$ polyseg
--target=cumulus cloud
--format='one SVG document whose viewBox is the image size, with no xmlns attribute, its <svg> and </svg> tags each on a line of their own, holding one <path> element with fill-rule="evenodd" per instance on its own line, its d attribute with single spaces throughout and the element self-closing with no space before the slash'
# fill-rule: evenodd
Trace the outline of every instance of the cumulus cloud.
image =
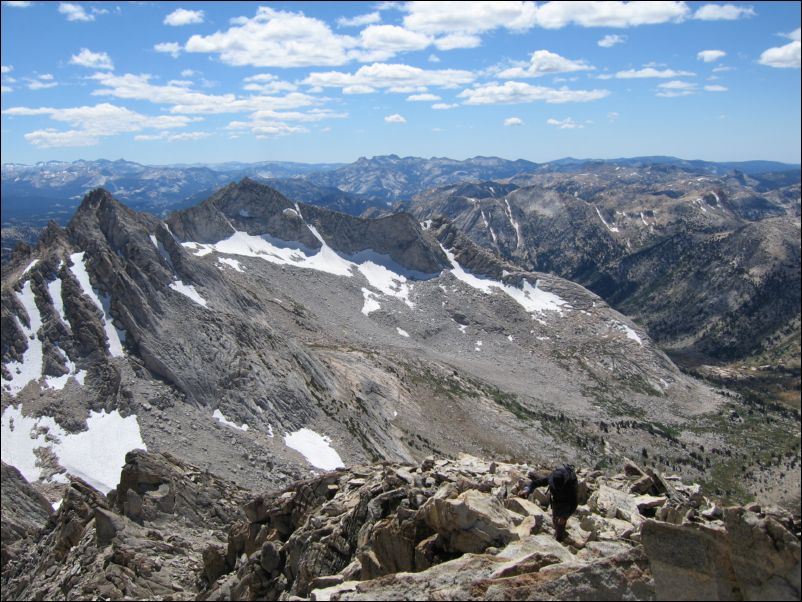
<svg viewBox="0 0 802 602">
<path fill-rule="evenodd" d="M 722 85 L 705 85 L 703 90 L 710 92 L 724 92 L 728 91 L 728 88 Z"/>
<path fill-rule="evenodd" d="M 632 69 L 617 72 L 613 75 L 601 75 L 598 79 L 612 79 L 610 78 L 623 79 L 654 78 L 665 78 L 665 79 L 677 77 L 694 76 L 696 73 L 684 71 L 677 71 L 668 68 L 660 70 L 653 67 L 646 67 L 636 70 Z"/>
<path fill-rule="evenodd" d="M 0 66 L 0 73 L 5 74 L 9 73 L 13 70 L 13 66 L 9 65 L 4 65 Z"/>
<path fill-rule="evenodd" d="M 618 1 L 598 2 L 575 1 L 571 2 L 558 2 L 552 1 L 539 6 L 536 15 L 536 24 L 542 27 L 552 29 L 561 28 L 571 24 L 586 27 L 628 27 L 681 21 L 687 17 L 690 11 L 685 2 L 680 1 L 676 2 L 661 1 L 649 2 L 622 2 Z"/>
<path fill-rule="evenodd" d="M 398 113 L 390 115 L 384 117 L 384 121 L 387 123 L 402 124 L 406 123 L 406 119 Z"/>
<path fill-rule="evenodd" d="M 58 12 L 65 15 L 68 21 L 75 21 L 90 22 L 95 20 L 95 16 L 87 13 L 83 6 L 77 4 L 63 2 L 59 4 Z"/>
<path fill-rule="evenodd" d="M 506 79 L 517 78 L 526 78 L 537 77 L 550 74 L 572 72 L 584 70 L 591 70 L 595 68 L 582 60 L 575 61 L 561 56 L 547 50 L 537 50 L 531 55 L 530 64 L 523 66 L 518 66 L 507 69 L 499 73 L 499 77 Z"/>
<path fill-rule="evenodd" d="M 406 100 L 411 102 L 415 102 L 438 101 L 443 99 L 439 96 L 434 94 L 428 93 L 422 93 L 409 96 Z"/>
<path fill-rule="evenodd" d="M 432 35 L 447 34 L 476 34 L 502 27 L 519 31 L 531 28 L 535 23 L 536 8 L 533 2 L 496 1 L 492 2 L 470 1 L 461 1 L 457 2 L 408 2 L 401 7 L 407 14 L 402 22 L 407 29 Z"/>
<path fill-rule="evenodd" d="M 693 16 L 694 19 L 707 21 L 718 20 L 736 20 L 743 17 L 752 17 L 756 14 L 752 6 L 737 6 L 730 4 L 706 4 L 698 9 Z"/>
<path fill-rule="evenodd" d="M 258 92 L 262 94 L 274 94 L 282 92 L 291 92 L 296 90 L 297 86 L 293 83 L 280 80 L 275 75 L 269 74 L 260 74 L 248 77 L 244 79 L 243 89 L 249 91 Z"/>
<path fill-rule="evenodd" d="M 550 118 L 546 121 L 547 125 L 551 125 L 560 129 L 583 129 L 585 125 L 575 122 L 572 118 L 568 117 L 561 120 Z"/>
<path fill-rule="evenodd" d="M 524 123 L 522 119 L 517 117 L 511 117 L 504 120 L 503 125 L 507 127 L 522 126 Z"/>
<path fill-rule="evenodd" d="M 658 84 L 659 92 L 655 95 L 662 97 L 674 97 L 687 96 L 695 93 L 697 88 L 696 84 L 679 80 L 673 80 L 665 83 Z"/>
<path fill-rule="evenodd" d="M 600 89 L 592 90 L 574 90 L 566 88 L 554 88 L 539 86 L 533 86 L 523 82 L 508 81 L 502 84 L 496 83 L 483 84 L 460 92 L 459 97 L 466 99 L 466 104 L 473 105 L 506 104 L 516 104 L 536 102 L 540 101 L 552 104 L 572 102 L 587 102 L 600 99 L 609 95 L 609 91 Z"/>
<path fill-rule="evenodd" d="M 337 19 L 337 24 L 341 27 L 359 27 L 378 23 L 382 19 L 378 11 L 356 16 L 351 18 L 341 17 Z"/>
<path fill-rule="evenodd" d="M 376 63 L 360 67 L 354 74 L 335 71 L 311 73 L 302 83 L 318 88 L 334 87 L 343 89 L 345 93 L 371 92 L 381 88 L 393 92 L 425 92 L 427 87 L 453 88 L 460 85 L 468 84 L 474 81 L 475 75 L 469 71 L 457 70 L 427 70 L 403 64 Z"/>
<path fill-rule="evenodd" d="M 481 39 L 479 36 L 465 33 L 453 33 L 438 38 L 433 42 L 437 49 L 444 51 L 456 49 L 463 49 L 479 47 L 481 44 Z"/>
<path fill-rule="evenodd" d="M 286 122 L 315 122 L 327 119 L 345 118 L 349 114 L 331 111 L 327 109 L 313 109 L 305 112 L 293 111 L 284 111 L 264 110 L 255 112 L 248 121 L 233 121 L 229 123 L 226 129 L 233 131 L 249 130 L 256 138 L 267 138 L 308 132 L 308 128 L 298 125 L 291 125 Z"/>
<path fill-rule="evenodd" d="M 437 110 L 446 110 L 458 107 L 460 105 L 457 103 L 436 103 L 431 106 L 432 109 Z"/>
<path fill-rule="evenodd" d="M 614 34 L 605 36 L 597 42 L 598 46 L 605 48 L 609 48 L 619 44 L 623 43 L 627 40 L 627 36 L 620 35 Z"/>
<path fill-rule="evenodd" d="M 272 110 L 291 109 L 318 104 L 321 100 L 309 95 L 295 92 L 282 96 L 271 96 L 255 95 L 240 97 L 230 94 L 215 95 L 202 93 L 192 90 L 188 82 L 170 82 L 165 85 L 151 83 L 152 76 L 148 74 L 136 74 L 115 75 L 111 73 L 97 73 L 90 77 L 104 87 L 92 92 L 93 95 L 112 96 L 117 98 L 143 100 L 156 104 L 168 104 L 172 113 L 204 114 L 235 113 L 263 110 Z"/>
<path fill-rule="evenodd" d="M 399 53 L 420 50 L 428 47 L 431 43 L 431 39 L 426 35 L 408 30 L 402 27 L 391 25 L 371 25 L 360 32 L 359 41 L 359 50 L 350 51 L 349 55 L 362 61 L 380 61 L 389 59 Z"/>
<path fill-rule="evenodd" d="M 697 59 L 703 61 L 707 63 L 715 61 L 726 56 L 726 52 L 721 50 L 704 50 L 697 53 Z"/>
<path fill-rule="evenodd" d="M 238 19 L 235 25 L 226 30 L 209 35 L 192 35 L 185 45 L 186 52 L 215 54 L 226 64 L 238 66 L 249 65 L 259 67 L 304 67 L 318 65 L 341 65 L 349 61 L 348 51 L 358 44 L 357 38 L 335 35 L 325 22 L 298 13 L 276 10 L 263 6 L 258 8 L 255 17 Z"/>
<path fill-rule="evenodd" d="M 70 108 L 44 108 L 14 107 L 2 110 L 2 114 L 9 116 L 29 116 L 46 115 L 56 121 L 64 123 L 74 129 L 66 130 L 58 130 L 51 128 L 30 132 L 24 136 L 30 143 L 43 148 L 70 146 L 88 146 L 96 144 L 104 137 L 150 129 L 164 130 L 184 127 L 192 121 L 191 117 L 177 115 L 165 116 L 147 116 L 123 107 L 105 103 L 92 106 L 85 106 Z"/>
<path fill-rule="evenodd" d="M 154 50 L 157 52 L 170 54 L 173 58 L 177 58 L 180 55 L 182 48 L 180 44 L 175 42 L 165 42 L 161 43 L 154 44 Z"/>
<path fill-rule="evenodd" d="M 46 74 L 42 74 L 31 77 L 22 78 L 29 83 L 26 84 L 29 90 L 39 90 L 53 88 L 58 86 L 58 82 L 54 81 L 54 75 L 47 73 Z"/>
<path fill-rule="evenodd" d="M 205 14 L 203 10 L 190 10 L 179 8 L 168 15 L 164 18 L 163 24 L 171 26 L 179 26 L 203 23 Z"/>
<path fill-rule="evenodd" d="M 798 28 L 792 32 L 788 33 L 782 33 L 778 35 L 789 39 L 795 41 L 799 42 L 802 38 L 800 31 L 802 29 Z"/>
<path fill-rule="evenodd" d="M 32 1 L 8 0 L 4 0 L 2 3 L 3 6 L 6 6 L 18 8 L 27 8 L 32 5 Z"/>
<path fill-rule="evenodd" d="M 212 135 L 211 133 L 201 131 L 173 133 L 164 131 L 158 134 L 143 134 L 134 136 L 134 141 L 164 141 L 168 142 L 183 141 L 192 141 L 206 138 Z"/>
<path fill-rule="evenodd" d="M 86 48 L 82 48 L 79 53 L 71 56 L 69 63 L 80 66 L 89 68 L 105 70 L 114 70 L 113 63 L 108 54 L 104 52 L 93 52 Z"/>
<path fill-rule="evenodd" d="M 759 58 L 758 62 L 763 65 L 776 68 L 800 68 L 801 60 L 801 44 L 799 40 L 795 40 L 783 46 L 770 48 L 764 51 Z"/>
</svg>

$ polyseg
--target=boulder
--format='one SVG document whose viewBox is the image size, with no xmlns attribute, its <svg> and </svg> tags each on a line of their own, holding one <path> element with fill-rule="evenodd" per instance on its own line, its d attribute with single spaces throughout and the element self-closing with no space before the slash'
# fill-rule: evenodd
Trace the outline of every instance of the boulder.
<svg viewBox="0 0 802 602">
<path fill-rule="evenodd" d="M 456 552 L 480 552 L 490 546 L 502 547 L 511 541 L 518 539 L 510 514 L 496 497 L 473 490 L 469 490 L 452 499 L 441 499 L 433 498 L 427 501 L 421 509 L 423 519 L 429 528 L 443 536 L 449 548 Z"/>
</svg>

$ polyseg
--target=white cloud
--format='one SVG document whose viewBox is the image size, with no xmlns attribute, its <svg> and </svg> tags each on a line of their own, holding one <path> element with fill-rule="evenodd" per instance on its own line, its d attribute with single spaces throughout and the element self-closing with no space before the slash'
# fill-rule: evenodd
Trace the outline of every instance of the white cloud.
<svg viewBox="0 0 802 602">
<path fill-rule="evenodd" d="M 728 91 L 728 88 L 722 85 L 706 85 L 705 84 L 704 89 L 709 92 L 724 92 Z"/>
<path fill-rule="evenodd" d="M 53 88 L 58 86 L 58 83 L 54 81 L 54 75 L 47 73 L 46 74 L 42 74 L 31 77 L 22 78 L 27 81 L 27 87 L 31 90 L 39 90 Z"/>
<path fill-rule="evenodd" d="M 9 0 L 4 0 L 2 3 L 3 6 L 6 6 L 20 8 L 27 8 L 31 6 L 33 2 L 29 1 Z"/>
<path fill-rule="evenodd" d="M 361 50 L 353 50 L 348 55 L 362 61 L 380 61 L 388 59 L 399 53 L 420 50 L 428 47 L 431 43 L 431 39 L 426 35 L 408 30 L 402 27 L 391 25 L 372 25 L 360 31 L 359 45 Z"/>
<path fill-rule="evenodd" d="M 62 109 L 43 107 L 39 108 L 13 107 L 2 111 L 2 115 L 15 116 L 25 116 L 46 115 L 54 120 L 68 124 L 73 129 L 64 131 L 52 129 L 37 130 L 24 135 L 31 144 L 44 148 L 67 146 L 86 146 L 97 144 L 102 137 L 150 129 L 162 130 L 184 127 L 193 120 L 189 117 L 176 115 L 168 116 L 147 116 L 116 105 L 102 103 L 97 105 Z"/>
<path fill-rule="evenodd" d="M 392 92 L 415 91 L 425 92 L 426 87 L 452 88 L 470 83 L 476 78 L 472 72 L 457 70 L 426 70 L 403 64 L 376 63 L 360 67 L 354 74 L 334 71 L 326 72 L 313 72 L 302 82 L 307 85 L 321 88 L 332 87 L 342 88 L 345 93 L 369 92 L 378 89 L 386 89 Z"/>
<path fill-rule="evenodd" d="M 610 123 L 615 122 L 619 119 L 620 115 L 620 113 L 616 112 L 612 111 L 614 112 L 608 112 L 607 114 L 607 118 Z"/>
<path fill-rule="evenodd" d="M 474 105 L 503 104 L 516 104 L 542 101 L 548 103 L 585 102 L 601 99 L 609 95 L 609 90 L 573 90 L 566 88 L 559 89 L 532 85 L 522 82 L 508 81 L 503 84 L 493 83 L 479 85 L 471 89 L 467 89 L 460 93 L 459 97 L 467 99 L 465 104 Z"/>
<path fill-rule="evenodd" d="M 179 8 L 165 17 L 163 23 L 170 26 L 181 26 L 191 24 L 198 24 L 204 22 L 204 10 L 198 10 L 196 11 Z"/>
<path fill-rule="evenodd" d="M 800 28 L 798 28 L 792 32 L 788 33 L 784 33 L 778 34 L 781 36 L 790 39 L 790 40 L 799 42 L 802 38 L 801 32 Z"/>
<path fill-rule="evenodd" d="M 420 93 L 422 94 L 417 94 L 407 97 L 407 101 L 415 102 L 438 101 L 443 99 L 439 96 L 434 94 L 428 93 Z"/>
<path fill-rule="evenodd" d="M 697 84 L 678 80 L 673 80 L 671 81 L 658 84 L 659 92 L 655 95 L 662 97 L 674 97 L 687 96 L 695 93 L 697 88 Z"/>
<path fill-rule="evenodd" d="M 284 135 L 309 132 L 304 126 L 288 125 L 287 121 L 310 122 L 315 122 L 327 119 L 343 118 L 347 117 L 348 113 L 340 113 L 324 109 L 313 109 L 305 112 L 264 110 L 255 112 L 249 121 L 233 121 L 229 123 L 226 129 L 234 131 L 239 130 L 250 130 L 253 135 L 258 138 L 269 138 Z"/>
<path fill-rule="evenodd" d="M 9 87 L 11 86 L 2 85 L 1 87 L 0 85 L 0 92 L 5 93 L 3 94 L 13 92 L 13 88 Z"/>
<path fill-rule="evenodd" d="M 756 14 L 752 6 L 737 6 L 730 4 L 706 4 L 698 9 L 693 16 L 694 19 L 707 21 L 716 20 L 736 20 L 742 17 L 750 17 Z"/>
<path fill-rule="evenodd" d="M 108 54 L 104 52 L 93 52 L 86 48 L 82 48 L 78 54 L 72 55 L 69 63 L 89 68 L 105 70 L 113 70 L 114 68 L 113 63 Z"/>
<path fill-rule="evenodd" d="M 585 125 L 575 122 L 572 118 L 568 117 L 564 119 L 560 120 L 550 118 L 545 122 L 549 125 L 557 127 L 560 129 L 583 129 Z"/>
<path fill-rule="evenodd" d="M 599 76 L 600 79 L 611 79 L 609 78 L 624 79 L 651 78 L 668 78 L 688 76 L 694 76 L 696 73 L 684 71 L 677 71 L 670 69 L 659 70 L 652 67 L 645 67 L 636 71 L 632 69 L 618 72 L 614 75 L 607 75 Z"/>
<path fill-rule="evenodd" d="M 297 85 L 289 82 L 279 80 L 277 77 L 271 74 L 260 74 L 248 77 L 244 79 L 245 84 L 243 90 L 258 92 L 262 94 L 274 94 L 282 92 L 292 92 L 297 90 Z"/>
<path fill-rule="evenodd" d="M 670 22 L 680 22 L 689 15 L 689 9 L 685 2 L 656 1 L 652 2 L 622 2 L 618 1 L 598 2 L 579 1 L 567 2 L 552 1 L 539 6 L 537 10 L 536 21 L 539 26 L 550 29 L 560 28 L 572 24 L 587 27 L 627 27 Z"/>
<path fill-rule="evenodd" d="M 438 50 L 446 51 L 456 49 L 463 49 L 479 47 L 481 44 L 481 39 L 479 36 L 462 33 L 452 33 L 435 40 L 434 44 Z"/>
<path fill-rule="evenodd" d="M 721 66 L 713 67 L 712 72 L 716 73 L 733 71 L 736 69 L 733 67 L 729 66 Z"/>
<path fill-rule="evenodd" d="M 775 47 L 765 50 L 761 55 L 758 62 L 763 65 L 776 68 L 800 68 L 801 58 L 801 43 L 797 40 L 780 47 Z"/>
<path fill-rule="evenodd" d="M 182 48 L 180 44 L 175 42 L 165 42 L 161 43 L 154 44 L 154 50 L 157 52 L 170 54 L 173 58 L 177 58 L 180 55 Z"/>
<path fill-rule="evenodd" d="M 181 77 L 189 78 L 199 74 L 199 73 L 191 69 L 185 69 L 180 72 Z"/>
<path fill-rule="evenodd" d="M 147 74 L 133 75 L 135 74 L 115 75 L 111 73 L 97 73 L 90 77 L 104 87 L 94 91 L 92 95 L 103 95 L 126 99 L 144 100 L 157 104 L 171 105 L 170 111 L 174 113 L 205 114 L 248 112 L 262 110 L 291 109 L 319 104 L 321 100 L 309 95 L 295 92 L 282 96 L 271 96 L 253 95 L 239 98 L 233 94 L 212 95 L 194 91 L 186 83 L 174 82 L 159 86 L 150 82 L 152 76 Z"/>
<path fill-rule="evenodd" d="M 507 127 L 522 126 L 524 123 L 522 119 L 517 117 L 511 117 L 504 120 L 503 125 Z"/>
<path fill-rule="evenodd" d="M 201 131 L 173 133 L 164 131 L 158 134 L 143 134 L 134 136 L 134 141 L 164 141 L 168 142 L 181 141 L 192 141 L 206 138 L 212 135 L 211 133 Z"/>
<path fill-rule="evenodd" d="M 401 124 L 406 123 L 406 119 L 398 113 L 384 117 L 384 121 L 388 123 Z"/>
<path fill-rule="evenodd" d="M 5 74 L 9 73 L 13 70 L 13 66 L 9 65 L 4 65 L 0 66 L 0 73 Z"/>
<path fill-rule="evenodd" d="M 458 107 L 460 105 L 457 103 L 451 103 L 453 104 L 445 103 L 436 103 L 431 106 L 432 109 L 437 110 L 446 110 Z"/>
<path fill-rule="evenodd" d="M 531 56 L 530 63 L 524 67 L 518 66 L 505 70 L 499 73 L 499 77 L 507 79 L 514 78 L 524 78 L 537 77 L 550 74 L 572 72 L 584 70 L 591 70 L 595 68 L 582 60 L 575 61 L 568 59 L 557 54 L 546 50 L 536 50 Z"/>
<path fill-rule="evenodd" d="M 529 29 L 535 24 L 536 7 L 533 2 L 495 1 L 491 2 L 471 1 L 459 1 L 457 2 L 408 2 L 401 9 L 408 13 L 404 18 L 404 26 L 408 29 L 431 35 L 448 34 L 476 34 L 502 27 L 518 31 Z"/>
<path fill-rule="evenodd" d="M 619 44 L 623 43 L 627 40 L 627 36 L 625 36 L 614 34 L 605 36 L 597 42 L 598 46 L 605 48 L 609 48 Z"/>
<path fill-rule="evenodd" d="M 349 61 L 348 50 L 353 48 L 359 43 L 355 37 L 335 35 L 326 23 L 318 19 L 307 17 L 303 14 L 276 10 L 261 6 L 253 18 L 240 18 L 234 26 L 207 36 L 192 35 L 184 48 L 188 52 L 217 54 L 223 63 L 238 66 L 249 65 L 259 67 L 304 67 L 318 65 L 341 65 Z"/>
<path fill-rule="evenodd" d="M 58 12 L 65 15 L 68 21 L 77 21 L 90 22 L 95 20 L 94 15 L 88 14 L 82 6 L 77 4 L 63 2 L 59 4 Z"/>
<path fill-rule="evenodd" d="M 337 24 L 341 27 L 359 27 L 378 23 L 381 19 L 379 12 L 374 12 L 356 16 L 351 18 L 341 17 L 337 19 Z"/>
<path fill-rule="evenodd" d="M 726 56 L 726 52 L 721 50 L 704 50 L 697 53 L 697 59 L 703 61 L 707 63 L 715 61 Z"/>
<path fill-rule="evenodd" d="M 432 63 L 437 63 L 441 62 L 440 58 L 435 54 L 430 54 L 427 60 Z"/>
</svg>

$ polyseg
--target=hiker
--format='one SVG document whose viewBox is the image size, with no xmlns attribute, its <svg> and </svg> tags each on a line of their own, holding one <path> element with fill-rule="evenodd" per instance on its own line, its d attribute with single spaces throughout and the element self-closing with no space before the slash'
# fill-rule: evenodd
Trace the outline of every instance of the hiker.
<svg viewBox="0 0 802 602">
<path fill-rule="evenodd" d="M 555 468 L 547 477 L 532 470 L 529 474 L 530 483 L 524 486 L 519 493 L 519 497 L 528 497 L 535 488 L 548 485 L 555 537 L 556 541 L 561 541 L 565 538 L 567 520 L 574 512 L 578 506 L 577 493 L 577 478 L 572 465 L 565 464 L 561 467 Z"/>
</svg>

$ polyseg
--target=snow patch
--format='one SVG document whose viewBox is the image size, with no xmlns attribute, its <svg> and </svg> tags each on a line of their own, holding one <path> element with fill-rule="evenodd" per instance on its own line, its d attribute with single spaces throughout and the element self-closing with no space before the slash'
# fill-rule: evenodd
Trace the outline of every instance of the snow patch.
<svg viewBox="0 0 802 602">
<path fill-rule="evenodd" d="M 507 199 L 505 198 L 504 200 L 506 208 L 506 213 L 510 222 L 515 230 L 517 238 L 517 244 L 516 248 L 520 248 L 522 240 L 520 225 L 517 221 L 513 219 L 511 208 Z"/>
<path fill-rule="evenodd" d="M 326 436 L 322 436 L 309 428 L 303 428 L 299 430 L 285 435 L 284 440 L 286 446 L 302 454 L 312 466 L 325 470 L 333 470 L 344 465 L 339 455 L 331 446 L 331 439 Z"/>
<path fill-rule="evenodd" d="M 29 271 L 38 263 L 39 259 L 34 259 L 23 271 L 21 275 L 22 276 L 23 276 Z"/>
<path fill-rule="evenodd" d="M 635 341 L 641 346 L 643 346 L 643 342 L 636 332 L 630 327 L 624 324 L 619 322 L 615 322 L 614 327 L 618 330 L 626 334 L 627 338 Z"/>
<path fill-rule="evenodd" d="M 398 327 L 396 329 L 399 335 L 405 337 L 409 338 L 410 336 L 407 331 L 404 330 Z"/>
<path fill-rule="evenodd" d="M 99 412 L 91 411 L 86 421 L 87 430 L 79 433 L 67 433 L 52 417 L 44 416 L 38 418 L 23 416 L 20 406 L 8 406 L 2 415 L 2 460 L 16 467 L 29 482 L 39 481 L 42 469 L 37 465 L 35 450 L 44 447 L 50 448 L 58 459 L 59 464 L 71 474 L 80 477 L 105 494 L 118 485 L 121 470 L 125 463 L 125 454 L 135 448 L 147 449 L 142 439 L 136 415 L 123 418 L 116 409 L 108 414 L 103 410 Z"/>
<path fill-rule="evenodd" d="M 53 306 L 62 322 L 70 330 L 70 326 L 65 313 L 62 295 L 62 282 L 60 278 L 57 279 L 48 283 L 48 290 Z"/>
<path fill-rule="evenodd" d="M 454 254 L 440 245 L 452 265 L 452 275 L 474 288 L 490 294 L 493 288 L 499 289 L 513 299 L 528 312 L 556 311 L 562 313 L 562 306 L 569 307 L 567 302 L 554 293 L 547 292 L 538 288 L 538 282 L 533 286 L 525 278 L 521 288 L 514 287 L 495 280 L 478 277 L 465 271 L 456 260 Z"/>
<path fill-rule="evenodd" d="M 6 364 L 7 369 L 12 379 L 4 383 L 4 387 L 14 396 L 32 381 L 40 379 L 43 365 L 43 354 L 42 343 L 38 338 L 37 334 L 42 325 L 41 317 L 35 302 L 34 294 L 31 287 L 30 279 L 22 286 L 22 291 L 15 294 L 27 313 L 30 327 L 26 327 L 16 315 L 14 315 L 15 322 L 26 338 L 27 348 L 20 361 L 11 361 Z"/>
<path fill-rule="evenodd" d="M 602 216 L 598 208 L 594 205 L 594 208 L 598 216 L 603 223 L 607 228 L 609 231 L 614 232 L 619 232 L 619 229 L 615 226 L 610 226 L 605 220 Z"/>
<path fill-rule="evenodd" d="M 212 414 L 213 418 L 217 420 L 223 424 L 236 429 L 243 431 L 249 430 L 248 424 L 244 423 L 240 426 L 226 418 L 218 408 Z"/>
<path fill-rule="evenodd" d="M 217 261 L 220 264 L 227 265 L 237 271 L 244 273 L 244 270 L 238 260 L 230 258 L 218 258 Z"/>
<path fill-rule="evenodd" d="M 207 304 L 206 300 L 199 294 L 193 285 L 186 285 L 180 280 L 176 280 L 169 285 L 171 289 L 187 297 L 197 304 L 205 308 Z"/>
<path fill-rule="evenodd" d="M 364 302 L 361 312 L 367 317 L 371 312 L 381 309 L 381 307 L 376 297 L 375 293 L 363 287 L 361 290 L 363 294 Z"/>
<path fill-rule="evenodd" d="M 73 265 L 69 268 L 78 281 L 83 291 L 93 302 L 103 315 L 104 329 L 107 336 L 109 347 L 109 353 L 114 357 L 123 357 L 122 340 L 124 340 L 124 334 L 113 325 L 111 315 L 109 311 L 110 303 L 110 296 L 104 295 L 105 304 L 101 300 L 93 288 L 88 273 L 85 262 L 84 252 L 71 254 L 70 258 Z"/>
</svg>

